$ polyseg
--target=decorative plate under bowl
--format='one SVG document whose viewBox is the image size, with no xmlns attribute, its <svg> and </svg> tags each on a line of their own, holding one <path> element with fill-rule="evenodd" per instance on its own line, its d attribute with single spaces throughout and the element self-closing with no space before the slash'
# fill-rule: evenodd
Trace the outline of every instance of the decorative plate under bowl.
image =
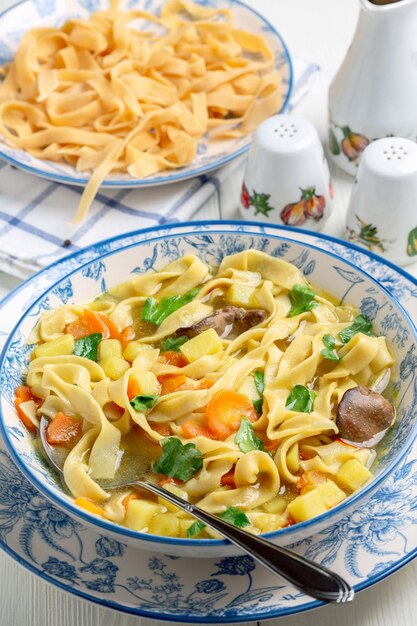
<svg viewBox="0 0 417 626">
<path fill-rule="evenodd" d="M 197 573 L 195 559 L 156 556 L 100 535 L 68 517 L 43 498 L 17 470 L 0 441 L 0 546 L 16 560 L 39 576 L 65 590 L 108 607 L 151 618 L 178 621 L 217 623 L 261 620 L 300 612 L 320 605 L 263 569 L 248 556 L 199 559 Z M 358 590 L 369 587 L 409 562 L 417 553 L 417 443 L 404 463 L 363 508 L 324 531 L 296 545 L 295 550 L 329 566 L 346 578 Z M 239 231 L 279 235 L 325 248 L 368 271 L 402 302 L 413 319 L 417 321 L 417 281 L 401 270 L 356 247 L 322 235 L 314 235 L 288 228 L 262 227 L 258 225 L 220 222 L 205 225 L 192 223 L 151 231 L 155 237 L 203 228 L 209 237 L 211 230 L 224 230 L 227 246 L 227 233 Z M 36 297 L 36 293 L 80 265 L 121 246 L 151 238 L 150 231 L 138 233 L 106 241 L 58 262 L 30 279 L 11 294 L 0 305 L 0 348 L 4 343 L 15 321 Z M 414 398 L 417 403 L 417 356 L 412 349 L 404 360 L 399 376 L 414 389 Z"/>
</svg>

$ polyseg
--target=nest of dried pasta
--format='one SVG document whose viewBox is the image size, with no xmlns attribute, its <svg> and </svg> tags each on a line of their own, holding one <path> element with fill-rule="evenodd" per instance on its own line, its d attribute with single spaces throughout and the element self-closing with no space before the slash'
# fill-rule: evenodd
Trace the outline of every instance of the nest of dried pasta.
<svg viewBox="0 0 417 626">
<path fill-rule="evenodd" d="M 249 134 L 262 121 L 279 110 L 282 103 L 279 72 L 274 67 L 273 55 L 264 38 L 235 28 L 229 9 L 213 9 L 181 0 L 169 0 L 162 8 L 159 16 L 138 10 L 122 12 L 114 1 L 108 11 L 95 13 L 89 19 L 70 19 L 60 28 L 36 28 L 27 32 L 21 42 L 14 61 L 3 69 L 4 80 L 0 90 L 0 132 L 12 144 L 38 158 L 69 163 L 80 172 L 93 171 L 74 220 L 83 220 L 98 189 L 109 172 L 125 172 L 136 178 L 148 177 L 162 171 L 187 166 L 195 158 L 198 141 L 208 132 L 211 137 L 229 139 Z"/>
</svg>

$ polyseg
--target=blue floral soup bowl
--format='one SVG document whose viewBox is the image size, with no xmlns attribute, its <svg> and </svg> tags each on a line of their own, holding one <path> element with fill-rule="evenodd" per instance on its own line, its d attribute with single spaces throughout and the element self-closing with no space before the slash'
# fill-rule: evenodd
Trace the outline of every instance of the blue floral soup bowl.
<svg viewBox="0 0 417 626">
<path fill-rule="evenodd" d="M 256 249 L 295 264 L 313 285 L 332 294 L 339 302 L 355 305 L 372 321 L 375 332 L 385 335 L 395 359 L 393 371 L 393 384 L 396 398 L 397 422 L 384 439 L 377 463 L 372 469 L 374 476 L 363 488 L 327 512 L 312 519 L 265 535 L 273 542 L 284 545 L 300 541 L 323 530 L 364 505 L 369 498 L 397 468 L 410 448 L 417 434 L 417 403 L 414 397 L 414 389 L 406 372 L 412 354 L 416 352 L 417 338 L 416 328 L 397 300 L 377 281 L 358 267 L 334 253 L 277 235 L 251 231 L 244 223 L 236 223 L 236 231 L 216 223 L 208 230 L 206 225 L 189 224 L 180 235 L 159 229 L 157 237 L 151 231 L 144 234 L 144 240 L 116 249 L 102 245 L 103 254 L 94 260 L 82 264 L 52 285 L 43 285 L 36 300 L 32 298 L 24 315 L 17 323 L 6 344 L 0 359 L 1 400 L 0 409 L 0 430 L 8 450 L 19 469 L 45 496 L 75 519 L 81 520 L 101 533 L 144 549 L 173 555 L 203 557 L 227 556 L 237 554 L 237 549 L 224 540 L 167 538 L 141 533 L 115 524 L 77 507 L 63 488 L 60 481 L 36 450 L 32 435 L 23 428 L 17 416 L 13 401 L 15 388 L 22 382 L 32 348 L 26 344 L 32 330 L 42 312 L 64 304 L 82 302 L 94 298 L 133 275 L 156 270 L 184 254 L 194 254 L 211 265 L 219 265 L 223 257 L 247 249 Z"/>
</svg>

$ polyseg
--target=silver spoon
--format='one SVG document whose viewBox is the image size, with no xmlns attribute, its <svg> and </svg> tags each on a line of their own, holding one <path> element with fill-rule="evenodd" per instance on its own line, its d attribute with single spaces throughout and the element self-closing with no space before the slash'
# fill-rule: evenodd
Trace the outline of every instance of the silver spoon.
<svg viewBox="0 0 417 626">
<path fill-rule="evenodd" d="M 141 480 L 135 480 L 122 483 L 103 483 L 103 487 L 107 490 L 118 489 L 129 486 L 134 487 L 141 487 L 165 499 L 184 511 L 213 528 L 273 573 L 282 577 L 303 592 L 319 600 L 330 603 L 346 603 L 352 601 L 355 593 L 352 587 L 340 576 L 320 565 L 283 547 L 278 546 L 259 536 L 253 535 L 193 505 L 174 494 L 155 484 Z M 58 459 L 53 447 L 48 444 L 46 437 L 47 419 L 43 416 L 40 421 L 40 441 L 46 458 L 54 469 L 62 476 L 62 459 Z"/>
</svg>

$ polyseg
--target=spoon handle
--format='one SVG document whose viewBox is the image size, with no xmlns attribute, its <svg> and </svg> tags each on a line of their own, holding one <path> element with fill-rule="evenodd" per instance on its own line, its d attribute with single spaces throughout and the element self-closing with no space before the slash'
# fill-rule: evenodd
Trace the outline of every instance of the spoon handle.
<svg viewBox="0 0 417 626">
<path fill-rule="evenodd" d="M 281 576 L 303 592 L 322 601 L 340 603 L 350 602 L 354 596 L 354 591 L 346 581 L 326 568 L 287 549 L 276 545 L 266 539 L 249 533 L 187 502 L 181 498 L 159 486 L 143 481 L 135 481 L 131 486 L 140 486 L 160 496 L 216 530 L 233 543 L 247 553 L 273 573 Z"/>
</svg>

